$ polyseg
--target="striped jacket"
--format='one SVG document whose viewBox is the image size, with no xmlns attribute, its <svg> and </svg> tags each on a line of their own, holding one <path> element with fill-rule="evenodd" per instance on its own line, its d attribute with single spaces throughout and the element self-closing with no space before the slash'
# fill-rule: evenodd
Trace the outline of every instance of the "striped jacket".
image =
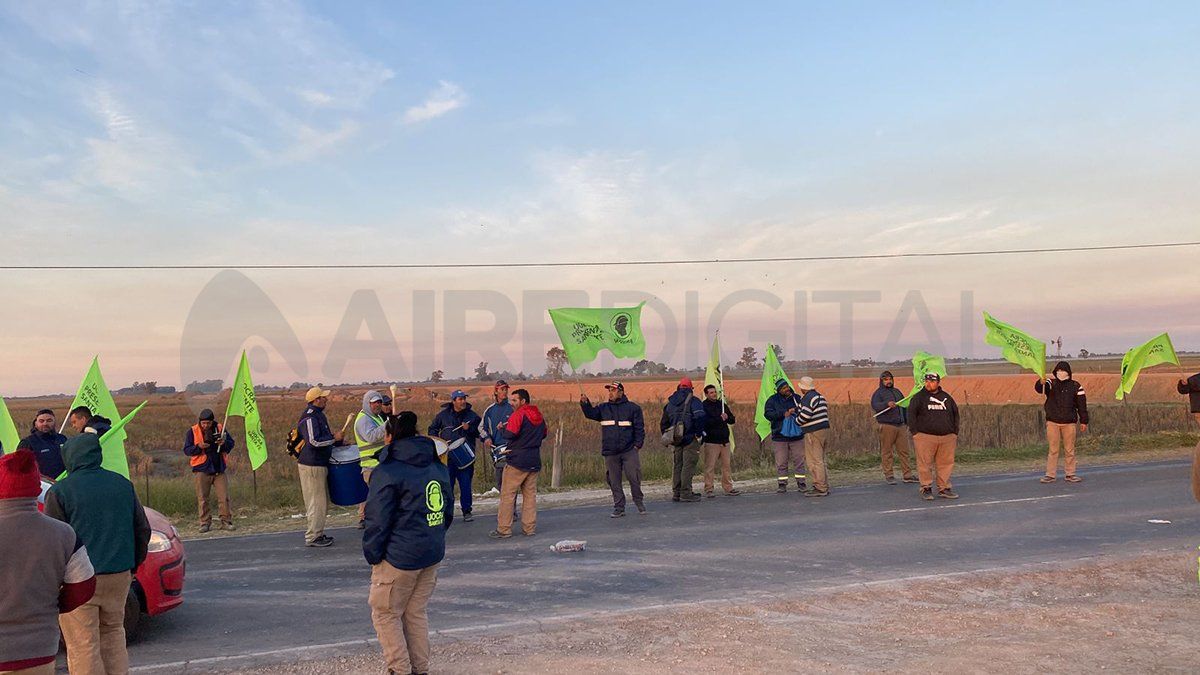
<svg viewBox="0 0 1200 675">
<path fill-rule="evenodd" d="M 797 421 L 806 433 L 830 428 L 827 401 L 817 390 L 810 390 L 801 397 L 797 417 Z"/>
</svg>

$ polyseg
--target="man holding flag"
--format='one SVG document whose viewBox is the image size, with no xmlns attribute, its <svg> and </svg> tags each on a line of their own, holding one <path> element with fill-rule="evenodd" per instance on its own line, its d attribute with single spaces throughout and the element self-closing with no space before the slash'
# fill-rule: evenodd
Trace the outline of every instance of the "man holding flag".
<svg viewBox="0 0 1200 675">
<path fill-rule="evenodd" d="M 183 452 L 189 457 L 199 509 L 200 533 L 208 533 L 212 528 L 212 514 L 209 503 L 210 494 L 215 488 L 221 529 L 235 530 L 230 506 L 226 456 L 234 447 L 234 439 L 225 432 L 223 425 L 216 424 L 213 410 L 205 409 L 200 412 L 197 423 L 185 433 Z"/>
<path fill-rule="evenodd" d="M 1046 432 L 1049 448 L 1045 475 L 1039 481 L 1043 483 L 1053 483 L 1056 479 L 1059 451 L 1062 446 L 1065 482 L 1076 483 L 1083 481 L 1076 474 L 1075 446 L 1077 430 L 1086 433 L 1088 424 L 1088 414 L 1085 390 L 1081 384 L 1073 379 L 1070 363 L 1061 360 L 1054 368 L 1053 378 L 1039 379 L 1035 384 L 1035 391 L 1045 395 Z"/>
</svg>

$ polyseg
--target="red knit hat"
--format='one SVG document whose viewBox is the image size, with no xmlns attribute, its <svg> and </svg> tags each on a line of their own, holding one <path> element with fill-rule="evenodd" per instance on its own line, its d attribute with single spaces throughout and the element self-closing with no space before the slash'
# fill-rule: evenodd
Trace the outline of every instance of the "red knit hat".
<svg viewBox="0 0 1200 675">
<path fill-rule="evenodd" d="M 0 499 L 35 498 L 41 493 L 41 484 L 39 470 L 34 453 L 28 450 L 18 450 L 0 457 Z"/>
</svg>

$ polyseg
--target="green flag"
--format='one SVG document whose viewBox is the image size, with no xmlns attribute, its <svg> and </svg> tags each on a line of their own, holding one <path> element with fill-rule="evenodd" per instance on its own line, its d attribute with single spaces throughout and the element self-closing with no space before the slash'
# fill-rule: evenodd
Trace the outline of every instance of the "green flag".
<svg viewBox="0 0 1200 675">
<path fill-rule="evenodd" d="M 908 407 L 912 397 L 924 387 L 924 376 L 929 373 L 935 373 L 942 377 L 947 375 L 945 363 L 943 357 L 933 355 L 919 349 L 912 358 L 913 368 L 914 386 L 908 395 L 896 404 L 902 407 Z"/>
<path fill-rule="evenodd" d="M 1123 400 L 1126 395 L 1131 392 L 1142 369 L 1165 363 L 1181 365 L 1168 334 L 1164 333 L 1147 342 L 1126 352 L 1123 358 L 1121 368 L 1121 380 L 1116 393 L 1116 400 Z"/>
<path fill-rule="evenodd" d="M 645 339 L 639 323 L 644 302 L 635 307 L 603 309 L 591 308 L 561 308 L 548 310 L 572 369 L 595 359 L 600 350 L 606 349 L 619 358 L 645 358 Z"/>
<path fill-rule="evenodd" d="M 710 385 L 715 386 L 723 403 L 725 402 L 725 395 L 723 381 L 723 375 L 721 371 L 720 360 L 719 335 L 714 335 L 714 339 L 710 355 L 710 359 L 706 368 L 705 383 L 705 389 Z M 730 453 L 734 452 L 735 448 L 735 443 L 732 425 L 729 425 L 730 434 L 729 437 Z"/>
<path fill-rule="evenodd" d="M 122 418 L 101 373 L 97 355 L 93 361 L 78 390 L 69 410 L 82 406 L 87 406 L 93 415 L 103 416 L 113 422 L 114 430 L 110 436 L 106 436 L 107 443 L 103 444 L 104 456 L 103 467 L 128 476 L 128 464 L 125 452 L 124 443 L 126 436 L 122 426 L 115 423 Z"/>
<path fill-rule="evenodd" d="M 0 446 L 4 454 L 10 453 L 15 451 L 20 441 L 20 437 L 15 424 L 4 400 L 0 397 Z"/>
<path fill-rule="evenodd" d="M 775 382 L 781 379 L 787 381 L 791 386 L 791 382 L 779 362 L 773 345 L 768 345 L 764 360 L 764 367 L 756 407 L 755 426 L 761 441 L 765 440 L 771 433 L 771 423 L 765 416 L 765 405 L 768 398 L 776 393 Z"/>
<path fill-rule="evenodd" d="M 244 418 L 247 451 L 253 470 L 257 470 L 267 459 L 267 447 L 265 437 L 262 431 L 261 420 L 246 353 L 243 351 L 227 408 L 226 416 L 240 416 Z"/>
<path fill-rule="evenodd" d="M 1031 370 L 1041 378 L 1045 378 L 1046 344 L 1012 326 L 996 319 L 985 311 L 983 315 L 988 332 L 985 338 L 987 344 L 1003 348 L 1002 355 L 1005 360 Z"/>
<path fill-rule="evenodd" d="M 99 440 L 102 451 L 102 467 L 120 474 L 128 479 L 129 475 L 128 462 L 124 449 L 123 441 L 126 437 L 124 430 L 125 426 L 133 419 L 135 415 L 147 405 L 147 401 L 143 401 L 135 409 L 115 423 Z M 56 478 L 60 480 L 69 473 L 65 471 Z"/>
</svg>

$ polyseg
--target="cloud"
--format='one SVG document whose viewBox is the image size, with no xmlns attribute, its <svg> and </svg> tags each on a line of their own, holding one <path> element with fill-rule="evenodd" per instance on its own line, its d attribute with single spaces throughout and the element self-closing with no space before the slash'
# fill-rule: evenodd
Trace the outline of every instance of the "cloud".
<svg viewBox="0 0 1200 675">
<path fill-rule="evenodd" d="M 459 85 L 446 81 L 440 81 L 439 87 L 430 94 L 421 104 L 408 108 L 405 112 L 402 119 L 403 123 L 410 125 L 425 122 L 442 116 L 465 105 L 467 101 L 467 95 Z"/>
<path fill-rule="evenodd" d="M 336 101 L 334 97 L 324 92 L 311 89 L 300 89 L 295 92 L 300 99 L 314 106 L 321 107 L 328 107 Z"/>
</svg>

